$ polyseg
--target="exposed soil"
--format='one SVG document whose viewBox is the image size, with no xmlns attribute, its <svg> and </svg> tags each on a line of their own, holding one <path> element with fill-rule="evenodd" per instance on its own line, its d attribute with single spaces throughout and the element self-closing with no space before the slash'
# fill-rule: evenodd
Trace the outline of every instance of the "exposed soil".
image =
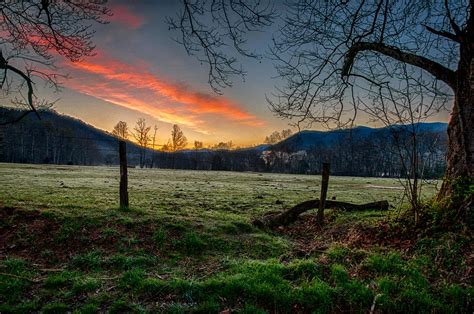
<svg viewBox="0 0 474 314">
<path fill-rule="evenodd" d="M 9 207 L 0 207 L 0 260 L 10 256 L 20 257 L 42 267 L 55 267 L 69 262 L 73 256 L 99 250 L 107 255 L 115 255 L 120 247 L 124 247 L 128 250 L 140 250 L 147 254 L 160 257 L 164 256 L 164 251 L 169 248 L 158 248 L 153 238 L 154 231 L 160 227 L 157 222 L 147 222 L 131 225 L 120 223 L 109 222 L 99 225 L 84 221 L 79 218 L 74 219 L 77 230 L 67 230 L 67 222 L 42 212 Z M 324 253 L 332 244 L 337 243 L 352 249 L 364 249 L 369 250 L 376 247 L 382 247 L 395 250 L 410 255 L 415 249 L 418 239 L 409 228 L 402 229 L 398 223 L 394 225 L 384 221 L 371 225 L 364 224 L 360 222 L 336 222 L 336 215 L 327 215 L 325 226 L 316 224 L 316 214 L 305 214 L 300 216 L 296 222 L 284 227 L 277 228 L 274 232 L 288 238 L 294 245 L 293 254 L 299 257 L 307 257 L 319 253 Z M 210 260 L 206 265 L 185 258 L 179 262 L 192 273 L 196 271 L 204 277 L 208 276 L 219 269 L 219 262 Z M 466 271 L 458 274 L 460 281 L 470 280 L 474 274 L 474 255 L 472 251 L 472 244 L 467 244 L 464 249 L 467 266 Z M 175 230 L 168 230 L 167 239 L 178 239 L 183 231 Z"/>
<path fill-rule="evenodd" d="M 43 265 L 51 265 L 68 261 L 72 256 L 94 250 L 100 250 L 107 254 L 116 252 L 119 245 L 125 245 L 131 249 L 139 248 L 150 254 L 159 255 L 160 253 L 153 241 L 153 234 L 158 226 L 151 224 L 145 225 L 141 224 L 128 227 L 122 224 L 98 225 L 80 221 L 80 217 L 74 220 L 79 223 L 79 228 L 67 231 L 67 223 L 56 218 L 45 215 L 40 211 L 34 211 L 8 207 L 0 207 L 0 251 L 0 259 L 12 255 L 24 258 Z M 116 230 L 111 234 L 106 233 L 106 229 Z M 134 239 L 128 243 L 123 238 Z"/>
<path fill-rule="evenodd" d="M 113 254 L 120 244 L 142 249 L 147 253 L 155 255 L 161 255 L 153 240 L 153 232 L 160 227 L 152 223 L 142 223 L 138 225 L 126 226 L 122 224 L 113 224 L 100 226 L 87 223 L 79 223 L 80 229 L 71 231 L 61 239 L 61 233 L 66 226 L 64 222 L 48 215 L 44 215 L 40 212 L 8 207 L 2 207 L 0 211 L 0 220 L 4 223 L 0 224 L 0 258 L 10 255 L 31 259 L 46 265 L 53 263 L 68 261 L 74 255 L 97 250 Z M 315 214 L 306 214 L 299 217 L 298 221 L 286 227 L 280 227 L 275 230 L 278 234 L 287 236 L 296 246 L 295 250 L 297 255 L 306 256 L 319 252 L 325 251 L 332 243 L 337 242 L 352 248 L 369 248 L 375 246 L 381 246 L 388 247 L 403 251 L 409 250 L 415 242 L 412 235 L 390 226 L 385 222 L 380 222 L 376 226 L 370 227 L 357 222 L 353 223 L 336 224 L 334 215 L 328 217 L 324 226 L 317 225 Z M 167 234 L 168 238 L 179 238 L 179 232 Z M 133 243 L 123 243 L 124 238 L 134 239 Z M 107 229 L 116 231 L 112 234 L 105 233 Z M 51 252 L 46 256 L 43 252 Z M 55 262 L 49 257 L 54 256 Z"/>
<path fill-rule="evenodd" d="M 295 256 L 306 257 L 319 253 L 324 253 L 334 243 L 353 249 L 362 249 L 368 251 L 377 248 L 381 248 L 398 251 L 408 258 L 416 253 L 420 238 L 436 238 L 437 234 L 427 231 L 431 234 L 423 234 L 421 230 L 411 227 L 401 228 L 402 224 L 391 224 L 387 221 L 381 221 L 371 226 L 360 222 L 348 223 L 335 223 L 335 216 L 327 216 L 326 222 L 324 226 L 317 225 L 316 214 L 305 214 L 300 216 L 296 222 L 285 227 L 280 227 L 273 231 L 288 238 L 295 243 Z M 439 267 L 438 271 L 447 274 L 443 277 L 432 278 L 433 282 L 441 278 L 448 278 L 454 282 L 462 282 L 469 284 L 474 278 L 474 242 L 470 241 L 464 244 L 461 249 L 462 258 L 465 262 L 463 269 L 444 269 L 452 256 L 447 256 L 442 252 L 436 252 L 435 262 Z M 359 268 L 351 271 L 361 272 Z M 324 262 L 324 257 L 318 261 Z"/>
<path fill-rule="evenodd" d="M 350 223 L 335 223 L 335 216 L 328 216 L 324 226 L 319 225 L 315 214 L 306 214 L 300 216 L 296 222 L 288 226 L 277 228 L 276 232 L 287 236 L 296 243 L 297 248 L 299 255 L 310 255 L 314 253 L 325 251 L 332 243 L 336 242 L 347 246 L 351 248 L 370 248 L 376 246 L 381 246 L 399 250 L 400 251 L 406 251 L 413 247 L 416 240 L 414 237 L 398 227 L 392 227 L 386 222 L 380 222 L 373 226 L 368 226 L 358 222 Z"/>
</svg>

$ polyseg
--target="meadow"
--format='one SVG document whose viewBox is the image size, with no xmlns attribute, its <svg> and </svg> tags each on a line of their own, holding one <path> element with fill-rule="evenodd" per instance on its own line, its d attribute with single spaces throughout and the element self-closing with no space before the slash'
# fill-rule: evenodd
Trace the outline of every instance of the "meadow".
<svg viewBox="0 0 474 314">
<path fill-rule="evenodd" d="M 120 209 L 118 205 L 119 170 L 115 167 L 95 167 L 0 164 L 0 312 L 89 313 L 102 312 L 121 313 L 125 312 L 208 313 L 247 313 L 374 312 L 472 312 L 472 245 L 470 239 L 458 232 L 437 234 L 435 230 L 416 231 L 407 223 L 403 188 L 398 180 L 381 178 L 330 177 L 328 197 L 356 204 L 387 199 L 393 207 L 387 212 L 371 211 L 353 212 L 327 209 L 325 226 L 316 225 L 314 212 L 308 212 L 292 225 L 274 230 L 259 230 L 250 221 L 268 212 L 284 210 L 300 202 L 319 197 L 320 176 L 277 174 L 141 169 L 129 169 L 130 209 Z M 424 186 L 423 195 L 427 201 L 436 193 L 436 181 Z"/>
</svg>

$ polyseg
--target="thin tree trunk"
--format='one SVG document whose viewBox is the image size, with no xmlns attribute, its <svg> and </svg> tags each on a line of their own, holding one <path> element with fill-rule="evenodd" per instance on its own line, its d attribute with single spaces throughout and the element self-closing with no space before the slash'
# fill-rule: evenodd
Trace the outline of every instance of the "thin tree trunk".
<svg viewBox="0 0 474 314">
<path fill-rule="evenodd" d="M 419 219 L 419 212 L 418 179 L 418 152 L 417 148 L 418 143 L 416 130 L 414 130 L 412 135 L 412 175 L 413 183 L 411 187 L 412 191 L 411 192 L 411 201 L 412 209 L 414 212 L 415 225 L 418 225 Z"/>
</svg>

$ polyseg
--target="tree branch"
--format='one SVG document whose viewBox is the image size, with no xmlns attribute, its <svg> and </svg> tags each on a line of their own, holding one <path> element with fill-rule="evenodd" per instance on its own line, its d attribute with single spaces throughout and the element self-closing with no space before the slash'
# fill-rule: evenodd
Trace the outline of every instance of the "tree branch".
<svg viewBox="0 0 474 314">
<path fill-rule="evenodd" d="M 462 31 L 458 25 L 456 23 L 454 18 L 452 17 L 451 12 L 449 8 L 449 5 L 448 0 L 445 0 L 445 6 L 446 12 L 448 19 L 450 22 L 451 27 L 455 33 L 456 34 L 459 36 L 461 36 L 462 35 Z"/>
<path fill-rule="evenodd" d="M 438 35 L 449 39 L 454 41 L 458 43 L 461 43 L 461 39 L 456 35 L 449 32 L 443 31 L 439 31 L 434 29 L 429 26 L 425 25 L 425 28 L 430 32 L 436 35 Z"/>
<path fill-rule="evenodd" d="M 416 66 L 430 73 L 437 79 L 441 80 L 454 89 L 456 84 L 456 78 L 455 71 L 447 68 L 440 64 L 425 57 L 419 56 L 415 54 L 404 52 L 397 48 L 382 43 L 362 42 L 358 42 L 351 46 L 345 55 L 344 62 L 342 69 L 342 76 L 344 77 L 349 75 L 353 64 L 358 52 L 369 51 L 377 52 L 401 62 Z"/>
<path fill-rule="evenodd" d="M 33 103 L 33 84 L 31 78 L 26 74 L 22 71 L 13 66 L 9 65 L 5 58 L 4 58 L 2 53 L 0 50 L 0 69 L 3 69 L 12 71 L 22 77 L 25 81 L 27 85 L 28 89 L 27 100 L 28 98 L 28 104 L 33 112 L 35 113 L 37 117 L 41 120 L 41 118 L 35 107 Z"/>
</svg>

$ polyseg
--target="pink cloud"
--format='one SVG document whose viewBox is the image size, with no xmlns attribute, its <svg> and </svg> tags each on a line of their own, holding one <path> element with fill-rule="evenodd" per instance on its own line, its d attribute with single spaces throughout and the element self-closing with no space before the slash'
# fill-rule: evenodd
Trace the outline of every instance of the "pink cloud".
<svg viewBox="0 0 474 314">
<path fill-rule="evenodd" d="M 73 76 L 77 78 L 69 80 L 66 84 L 70 88 L 124 107 L 135 109 L 154 116 L 159 119 L 166 122 L 183 124 L 196 130 L 205 131 L 205 116 L 214 116 L 243 125 L 256 127 L 263 126 L 263 121 L 242 109 L 238 104 L 222 96 L 209 94 L 194 90 L 186 84 L 175 83 L 151 73 L 140 66 L 133 66 L 107 56 L 102 52 L 98 52 L 97 56 L 80 62 L 69 64 L 73 71 Z"/>
<path fill-rule="evenodd" d="M 126 5 L 121 4 L 117 4 L 112 6 L 111 11 L 112 9 L 113 16 L 108 19 L 111 21 L 120 23 L 132 29 L 136 29 L 143 25 L 145 21 L 144 17 L 136 14 Z"/>
</svg>

